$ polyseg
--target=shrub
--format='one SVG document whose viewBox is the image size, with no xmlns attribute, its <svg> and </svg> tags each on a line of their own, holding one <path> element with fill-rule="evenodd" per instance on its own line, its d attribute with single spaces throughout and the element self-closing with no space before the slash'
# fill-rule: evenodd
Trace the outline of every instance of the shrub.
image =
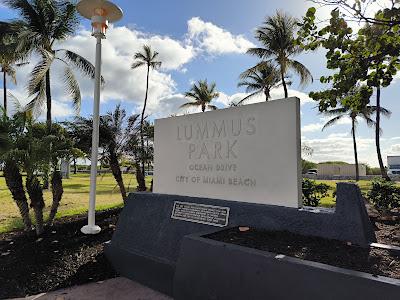
<svg viewBox="0 0 400 300">
<path fill-rule="evenodd" d="M 326 197 L 329 189 L 329 186 L 323 183 L 316 183 L 315 181 L 307 179 L 303 179 L 302 186 L 302 194 L 303 204 L 306 206 L 318 207 L 320 200 L 324 197 Z"/>
<path fill-rule="evenodd" d="M 394 182 L 388 181 L 381 179 L 372 181 L 372 187 L 368 194 L 368 198 L 378 210 L 390 210 L 394 208 L 400 208 L 400 188 L 396 187 Z"/>
</svg>

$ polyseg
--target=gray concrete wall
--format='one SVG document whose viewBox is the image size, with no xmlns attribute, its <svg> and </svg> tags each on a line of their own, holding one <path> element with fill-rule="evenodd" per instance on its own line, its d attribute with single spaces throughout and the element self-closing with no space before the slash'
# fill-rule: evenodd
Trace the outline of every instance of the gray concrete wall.
<svg viewBox="0 0 400 300">
<path fill-rule="evenodd" d="M 127 202 L 121 214 L 111 242 L 105 248 L 106 255 L 116 269 L 121 275 L 137 281 L 167 294 L 172 295 L 172 282 L 176 264 L 178 260 L 182 241 L 185 236 L 196 233 L 215 231 L 216 227 L 207 225 L 172 219 L 171 215 L 174 203 L 178 201 L 208 205 L 221 206 L 230 208 L 229 226 L 247 226 L 269 230 L 285 230 L 296 233 L 346 241 L 365 246 L 376 240 L 374 232 L 369 220 L 359 188 L 355 184 L 339 183 L 337 190 L 337 204 L 336 209 L 317 209 L 309 208 L 299 209 L 241 202 L 158 194 L 144 193 L 130 194 Z"/>
<path fill-rule="evenodd" d="M 272 253 L 215 241 L 193 235 L 184 238 L 175 276 L 174 285 L 174 300 L 200 300 L 207 299 L 230 300 L 256 299 L 303 300 L 357 300 L 398 299 L 400 294 L 400 280 L 391 279 L 383 277 L 375 277 L 369 274 L 348 270 L 314 262 L 283 256 L 277 256 Z"/>
</svg>

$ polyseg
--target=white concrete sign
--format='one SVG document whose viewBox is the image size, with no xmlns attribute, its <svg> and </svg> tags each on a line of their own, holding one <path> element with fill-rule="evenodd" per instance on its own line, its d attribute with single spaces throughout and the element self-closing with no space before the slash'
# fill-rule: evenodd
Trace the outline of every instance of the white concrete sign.
<svg viewBox="0 0 400 300">
<path fill-rule="evenodd" d="M 155 153 L 154 192 L 158 193 L 229 200 L 299 208 L 301 204 L 300 105 L 298 97 L 279 100 L 208 112 L 156 120 L 155 125 Z"/>
</svg>

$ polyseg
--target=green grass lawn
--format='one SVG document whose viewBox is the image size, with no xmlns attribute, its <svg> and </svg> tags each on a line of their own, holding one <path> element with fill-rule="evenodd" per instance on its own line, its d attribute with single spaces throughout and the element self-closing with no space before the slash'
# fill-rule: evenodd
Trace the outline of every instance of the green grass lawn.
<svg viewBox="0 0 400 300">
<path fill-rule="evenodd" d="M 316 182 L 320 183 L 324 183 L 330 186 L 328 193 L 328 196 L 324 198 L 321 199 L 320 205 L 324 207 L 334 207 L 335 205 L 335 199 L 333 196 L 333 192 L 335 191 L 337 183 L 340 182 L 354 182 L 355 184 L 355 181 L 350 181 L 342 180 L 344 181 L 323 180 L 316 180 Z M 359 186 L 362 193 L 365 194 L 370 190 L 372 183 L 372 181 L 368 180 L 361 180 L 358 182 L 358 186 Z M 400 183 L 395 184 L 400 187 Z"/>
<path fill-rule="evenodd" d="M 63 198 L 58 211 L 57 218 L 79 214 L 83 214 L 87 211 L 89 194 L 89 185 L 90 179 L 89 174 L 72 175 L 70 179 L 63 179 L 64 193 Z M 0 177 L 0 233 L 23 228 L 21 219 L 17 208 L 5 183 L 4 177 Z M 102 210 L 122 206 L 122 199 L 116 182 L 111 174 L 107 174 L 98 176 L 97 187 L 96 210 Z M 134 174 L 124 174 L 123 178 L 128 191 L 134 191 L 137 185 L 136 179 Z M 46 190 L 44 194 L 46 204 L 45 217 L 48 214 L 52 199 L 51 190 Z M 150 177 L 146 179 L 149 188 L 151 179 Z"/>
<path fill-rule="evenodd" d="M 64 191 L 64 195 L 58 211 L 57 218 L 85 213 L 87 211 L 89 192 L 89 174 L 80 174 L 76 175 L 72 175 L 70 179 L 63 179 Z M 23 228 L 20 216 L 17 208 L 11 197 L 9 190 L 6 186 L 4 177 L 0 177 L 0 233 Z M 122 199 L 120 195 L 119 189 L 112 175 L 106 174 L 98 177 L 97 191 L 96 210 L 103 210 L 122 206 Z M 319 180 L 316 182 L 324 183 L 330 186 L 328 196 L 322 199 L 320 205 L 324 207 L 335 207 L 335 201 L 333 194 L 338 181 Z M 130 192 L 134 191 L 137 185 L 135 175 L 131 174 L 124 174 L 123 176 L 126 187 Z M 45 216 L 48 214 L 51 203 L 51 190 L 44 191 L 46 205 Z M 361 191 L 366 193 L 369 189 L 371 185 L 371 181 L 361 180 L 359 184 Z M 149 176 L 146 180 L 149 187 L 151 179 Z"/>
</svg>

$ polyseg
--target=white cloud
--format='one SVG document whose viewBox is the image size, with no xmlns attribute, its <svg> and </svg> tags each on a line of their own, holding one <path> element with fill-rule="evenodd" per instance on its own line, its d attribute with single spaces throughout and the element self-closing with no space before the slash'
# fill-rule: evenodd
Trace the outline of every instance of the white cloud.
<svg viewBox="0 0 400 300">
<path fill-rule="evenodd" d="M 302 142 L 310 146 L 313 150 L 312 160 L 317 162 L 328 161 L 344 161 L 349 163 L 353 163 L 354 161 L 353 142 L 351 137 L 329 136 L 325 138 L 320 138 L 314 139 L 304 138 Z M 374 139 L 368 138 L 361 138 L 361 137 L 357 139 L 357 144 L 359 156 L 359 161 L 373 165 L 376 165 L 376 159 L 374 149 Z"/>
<path fill-rule="evenodd" d="M 390 150 L 389 148 L 388 154 L 393 155 L 399 155 L 400 153 L 400 144 L 393 144 L 395 145 L 391 145 Z"/>
<path fill-rule="evenodd" d="M 335 134 L 331 134 L 323 138 L 307 138 L 306 136 L 302 136 L 302 143 L 306 144 L 311 147 L 314 151 L 311 159 L 316 162 L 331 161 L 344 161 L 350 163 L 354 163 L 354 154 L 352 136 L 348 133 L 337 133 Z M 357 137 L 357 148 L 360 162 L 370 164 L 368 165 L 378 167 L 378 163 L 375 144 L 375 140 L 373 138 Z M 387 139 L 381 139 L 381 150 L 384 163 L 386 163 L 386 159 L 387 155 L 400 155 L 400 144 L 393 143 L 397 138 L 389 138 Z"/>
<path fill-rule="evenodd" d="M 52 117 L 56 118 L 60 118 L 64 119 L 65 117 L 74 115 L 75 113 L 74 111 L 69 104 L 64 102 L 60 102 L 54 101 L 52 104 Z"/>
<path fill-rule="evenodd" d="M 23 90 L 17 89 L 12 90 L 8 92 L 8 99 L 7 97 L 8 105 L 8 115 L 14 114 L 17 110 L 24 107 L 28 103 L 30 99 L 26 98 L 26 94 Z M 68 103 L 62 102 L 53 99 L 52 104 L 52 116 L 57 119 L 58 118 L 63 118 L 68 117 L 74 115 L 75 113 L 74 111 Z M 3 95 L 3 89 L 0 89 L 0 94 Z M 3 106 L 3 101 L 0 105 Z"/>
<path fill-rule="evenodd" d="M 292 89 L 288 89 L 288 96 L 291 97 L 297 97 L 300 99 L 301 103 L 301 105 L 307 104 L 309 103 L 316 104 L 316 101 L 312 100 L 306 93 Z M 284 91 L 282 87 L 278 88 L 276 88 L 272 89 L 270 94 L 272 99 L 280 99 L 285 98 L 284 95 Z"/>
<path fill-rule="evenodd" d="M 112 100 L 130 102 L 135 105 L 136 112 L 142 104 L 144 99 L 146 84 L 146 68 L 132 70 L 130 67 L 132 63 L 134 53 L 140 51 L 143 44 L 150 44 L 159 54 L 159 58 L 162 63 L 162 69 L 152 71 L 149 89 L 148 108 L 149 113 L 155 113 L 159 110 L 158 116 L 167 115 L 167 111 L 161 104 L 166 105 L 166 101 L 177 98 L 176 83 L 168 72 L 174 70 L 184 73 L 188 71 L 186 65 L 194 59 L 199 52 L 210 55 L 232 53 L 242 53 L 253 45 L 242 36 L 236 36 L 225 30 L 211 23 L 207 23 L 198 18 L 193 18 L 188 23 L 188 32 L 182 40 L 175 39 L 165 36 L 150 34 L 124 26 L 117 27 L 111 26 L 108 31 L 106 39 L 102 41 L 102 74 L 106 82 L 101 95 L 103 102 Z M 65 94 L 65 88 L 59 76 L 64 67 L 62 62 L 56 62 L 51 69 L 52 79 L 52 95 L 55 102 L 53 116 L 71 116 L 72 110 L 68 108 L 70 101 L 69 96 Z M 76 35 L 55 46 L 55 48 L 65 48 L 78 53 L 93 63 L 95 59 L 95 40 L 87 29 L 81 28 Z M 33 57 L 30 64 L 21 68 L 18 72 L 18 81 L 23 83 L 12 89 L 25 104 L 29 101 L 24 86 L 28 80 L 28 75 L 39 59 Z M 76 72 L 83 99 L 93 99 L 93 81 L 80 75 Z M 174 105 L 167 104 L 171 111 Z"/>
<path fill-rule="evenodd" d="M 312 123 L 314 124 L 309 124 L 302 127 L 301 130 L 302 133 L 308 133 L 321 131 L 324 125 L 323 123 Z"/>
<path fill-rule="evenodd" d="M 230 96 L 220 92 L 220 97 L 216 101 L 226 106 L 233 102 L 237 103 L 250 94 L 246 93 L 237 93 Z M 302 106 L 309 103 L 315 103 L 306 93 L 292 89 L 288 89 L 289 97 L 298 97 Z M 284 98 L 284 91 L 279 88 L 273 88 L 270 93 L 271 97 L 269 101 L 279 100 Z M 265 96 L 262 94 L 260 94 L 251 98 L 244 103 L 249 104 L 263 102 L 265 101 Z"/>
<path fill-rule="evenodd" d="M 333 134 L 329 134 L 328 138 L 341 138 L 348 137 L 349 135 L 349 133 L 331 133 Z"/>
<path fill-rule="evenodd" d="M 176 115 L 184 113 L 180 108 L 180 106 L 188 101 L 183 94 L 172 94 L 159 99 L 159 107 L 163 108 L 157 113 L 151 116 L 157 118 L 164 117 L 168 117 L 172 115 Z"/>
<path fill-rule="evenodd" d="M 201 50 L 213 54 L 220 55 L 218 54 L 237 53 L 245 53 L 249 48 L 254 47 L 254 44 L 249 41 L 242 35 L 234 35 L 220 27 L 217 26 L 210 22 L 206 22 L 198 17 L 194 17 L 188 21 L 188 38 L 190 43 Z"/>
<path fill-rule="evenodd" d="M 319 118 L 319 122 L 308 124 L 303 126 L 301 130 L 302 130 L 302 133 L 308 133 L 322 131 L 322 130 L 324 126 L 332 117 L 326 116 L 322 116 Z M 338 121 L 332 126 L 345 125 L 349 125 L 352 123 L 351 122 L 350 118 L 345 118 L 342 118 Z M 341 134 L 343 133 L 339 133 L 339 137 Z"/>
<path fill-rule="evenodd" d="M 146 87 L 146 68 L 132 70 L 130 66 L 133 60 L 133 54 L 141 49 L 143 44 L 149 44 L 160 53 L 160 59 L 163 63 L 164 70 L 179 69 L 194 56 L 190 47 L 187 48 L 178 42 L 167 37 L 153 36 L 146 36 L 142 33 L 125 27 L 111 27 L 108 33 L 108 38 L 103 41 L 102 73 L 106 83 L 102 93 L 102 101 L 112 100 L 134 102 L 132 103 L 139 104 L 143 101 Z M 157 105 L 157 99 L 167 96 L 175 91 L 175 83 L 171 76 L 162 70 L 152 70 L 149 91 L 149 111 L 154 110 Z M 79 53 L 93 62 L 94 60 L 94 48 L 95 42 L 87 30 L 82 30 L 75 36 L 71 38 L 60 46 L 70 49 Z M 93 82 L 83 78 L 80 80 L 83 97 L 92 97 L 93 91 Z"/>
</svg>

